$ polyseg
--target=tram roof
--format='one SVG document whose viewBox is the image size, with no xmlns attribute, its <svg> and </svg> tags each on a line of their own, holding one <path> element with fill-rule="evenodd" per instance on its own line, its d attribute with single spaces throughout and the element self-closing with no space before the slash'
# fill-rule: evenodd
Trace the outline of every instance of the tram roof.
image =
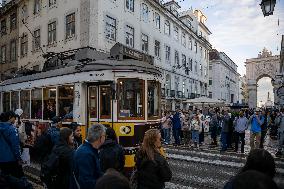
<svg viewBox="0 0 284 189">
<path fill-rule="evenodd" d="M 128 70 L 126 71 L 141 72 L 148 73 L 156 75 L 161 75 L 161 71 L 156 67 L 146 62 L 132 59 L 127 59 L 121 60 L 113 59 L 107 58 L 109 59 L 98 60 L 85 63 L 78 62 L 77 64 L 73 64 L 69 66 L 68 65 L 62 68 L 60 68 L 48 71 L 37 73 L 30 75 L 18 77 L 6 80 L 1 83 L 0 82 L 0 86 L 2 86 L 19 83 L 37 80 L 66 75 L 84 72 L 96 71 L 111 70 L 116 71 L 120 71 L 122 72 Z"/>
</svg>

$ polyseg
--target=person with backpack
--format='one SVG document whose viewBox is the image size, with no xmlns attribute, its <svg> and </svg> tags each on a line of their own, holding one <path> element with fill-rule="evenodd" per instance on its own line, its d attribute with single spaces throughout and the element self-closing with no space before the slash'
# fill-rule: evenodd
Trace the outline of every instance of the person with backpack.
<svg viewBox="0 0 284 189">
<path fill-rule="evenodd" d="M 109 126 L 106 130 L 106 139 L 104 143 L 100 148 L 100 150 L 99 154 L 101 170 L 105 173 L 107 169 L 112 168 L 122 173 L 124 168 L 125 162 L 124 152 L 123 148 L 119 145 L 117 139 L 114 129 L 113 129 L 110 127 Z"/>
<path fill-rule="evenodd" d="M 170 181 L 172 177 L 172 173 L 170 168 L 164 156 L 160 153 L 161 141 L 161 135 L 158 129 L 151 129 L 146 131 L 143 139 L 143 142 L 135 157 L 136 167 L 136 179 L 132 181 L 132 186 L 135 181 L 137 185 L 137 189 L 163 189 L 165 186 L 165 182 Z"/>
<path fill-rule="evenodd" d="M 275 119 L 275 124 L 278 128 L 278 150 L 275 155 L 278 157 L 281 157 L 283 154 L 282 153 L 284 142 L 284 109 L 283 107 L 280 111 L 280 112 Z"/>
<path fill-rule="evenodd" d="M 1 168 L 3 174 L 13 176 L 17 178 L 20 178 L 24 176 L 22 165 L 21 153 L 20 142 L 18 133 L 15 127 L 14 126 L 16 119 L 17 115 L 12 111 L 8 111 L 10 112 L 3 113 L 1 114 L 0 119 L 0 170 Z"/>
<path fill-rule="evenodd" d="M 76 151 L 74 155 L 74 161 L 73 180 L 72 178 L 73 183 L 70 188 L 78 188 L 79 185 L 81 189 L 93 189 L 95 186 L 97 181 L 103 174 L 100 167 L 99 156 L 99 148 L 100 148 L 103 143 L 104 145 L 106 135 L 106 131 L 105 127 L 101 124 L 95 124 L 88 128 L 88 131 L 87 138 L 85 141 Z"/>
<path fill-rule="evenodd" d="M 41 171 L 42 178 L 48 189 L 58 189 L 56 188 L 65 189 L 69 189 L 70 177 L 71 179 L 72 171 L 73 157 L 74 149 L 73 145 L 74 141 L 73 133 L 71 129 L 67 128 L 62 128 L 60 131 L 60 138 L 58 143 L 53 149 L 47 161 L 43 163 Z"/>
</svg>

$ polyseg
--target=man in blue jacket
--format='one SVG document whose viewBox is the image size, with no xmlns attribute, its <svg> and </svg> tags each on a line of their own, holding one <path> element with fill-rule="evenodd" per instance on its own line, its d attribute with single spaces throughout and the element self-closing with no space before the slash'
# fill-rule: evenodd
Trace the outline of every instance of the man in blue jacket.
<svg viewBox="0 0 284 189">
<path fill-rule="evenodd" d="M 7 112 L 2 114 L 1 113 L 0 132 L 0 168 L 3 174 L 6 175 L 11 175 L 15 177 L 20 178 L 24 176 L 21 164 L 22 160 L 21 161 L 20 142 L 18 133 L 16 129 L 13 125 L 15 122 L 16 118 L 16 114 L 13 113 L 15 112 Z"/>
<path fill-rule="evenodd" d="M 251 150 L 260 147 L 261 133 L 261 126 L 264 122 L 264 117 L 260 115 L 259 116 L 260 112 L 259 110 L 256 110 L 254 114 L 250 117 L 249 122 L 251 125 L 250 143 Z"/>
<path fill-rule="evenodd" d="M 180 145 L 180 141 L 181 125 L 181 118 L 180 114 L 178 110 L 176 110 L 176 112 L 171 119 L 172 120 L 173 128 L 172 127 L 173 131 L 173 135 L 175 140 L 175 145 Z"/>
<path fill-rule="evenodd" d="M 106 130 L 104 126 L 100 124 L 95 124 L 88 129 L 88 133 L 87 138 L 85 141 L 85 143 L 80 146 L 75 153 L 74 158 L 74 174 L 80 186 L 80 189 L 93 189 L 95 186 L 97 181 L 103 174 L 100 167 L 99 157 L 99 153 L 98 150 L 103 143 L 105 142 Z"/>
</svg>

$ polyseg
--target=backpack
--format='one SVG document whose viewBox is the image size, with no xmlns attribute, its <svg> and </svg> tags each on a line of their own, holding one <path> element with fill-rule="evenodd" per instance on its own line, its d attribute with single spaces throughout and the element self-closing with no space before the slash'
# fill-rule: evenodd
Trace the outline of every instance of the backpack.
<svg viewBox="0 0 284 189">
<path fill-rule="evenodd" d="M 40 175 L 41 181 L 47 185 L 48 186 L 53 186 L 56 184 L 58 176 L 59 164 L 59 157 L 56 153 L 52 152 L 48 157 L 48 158 L 41 166 L 41 171 Z"/>
</svg>

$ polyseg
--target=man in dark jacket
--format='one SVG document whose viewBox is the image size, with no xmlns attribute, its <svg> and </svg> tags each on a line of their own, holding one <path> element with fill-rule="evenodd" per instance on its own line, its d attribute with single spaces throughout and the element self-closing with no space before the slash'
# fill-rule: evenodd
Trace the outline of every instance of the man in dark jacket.
<svg viewBox="0 0 284 189">
<path fill-rule="evenodd" d="M 123 172 L 124 167 L 125 163 L 124 151 L 122 147 L 118 144 L 115 132 L 112 128 L 108 127 L 106 131 L 106 139 L 104 144 L 100 147 L 100 151 L 99 156 L 100 154 L 100 160 L 101 170 L 105 173 L 107 169 L 112 168 L 116 170 L 116 171 Z"/>
<path fill-rule="evenodd" d="M 81 189 L 92 189 L 96 186 L 96 181 L 102 176 L 102 172 L 100 166 L 99 158 L 99 154 L 98 150 L 103 143 L 105 142 L 106 130 L 104 126 L 100 124 L 95 124 L 88 129 L 87 139 L 86 139 L 84 144 L 79 147 L 75 153 L 74 158 L 74 174 L 76 178 L 77 179 Z"/>
<path fill-rule="evenodd" d="M 222 147 L 221 151 L 226 151 L 228 146 L 228 135 L 229 131 L 230 117 L 227 110 L 225 110 L 224 113 L 224 117 L 222 119 L 222 124 L 221 139 Z"/>
<path fill-rule="evenodd" d="M 59 141 L 60 130 L 59 128 L 61 124 L 61 118 L 57 116 L 53 118 L 52 117 L 52 122 L 50 127 L 47 132 L 47 133 L 50 137 L 53 145 L 54 147 Z"/>
<path fill-rule="evenodd" d="M 3 174 L 7 175 L 11 175 L 15 177 L 20 178 L 24 175 L 23 172 L 21 164 L 21 158 L 20 145 L 19 136 L 17 131 L 13 124 L 15 122 L 16 116 L 15 114 L 11 113 L 10 114 L 6 113 L 8 115 L 2 115 L 3 120 L 8 121 L 6 122 L 0 122 L 0 170 L 1 168 Z M 4 118 L 5 116 L 9 118 L 5 119 Z"/>
<path fill-rule="evenodd" d="M 173 131 L 173 135 L 175 140 L 175 145 L 180 145 L 180 139 L 181 129 L 181 125 L 180 114 L 178 110 L 176 112 L 171 119 L 172 120 L 173 128 L 172 127 Z"/>
</svg>

